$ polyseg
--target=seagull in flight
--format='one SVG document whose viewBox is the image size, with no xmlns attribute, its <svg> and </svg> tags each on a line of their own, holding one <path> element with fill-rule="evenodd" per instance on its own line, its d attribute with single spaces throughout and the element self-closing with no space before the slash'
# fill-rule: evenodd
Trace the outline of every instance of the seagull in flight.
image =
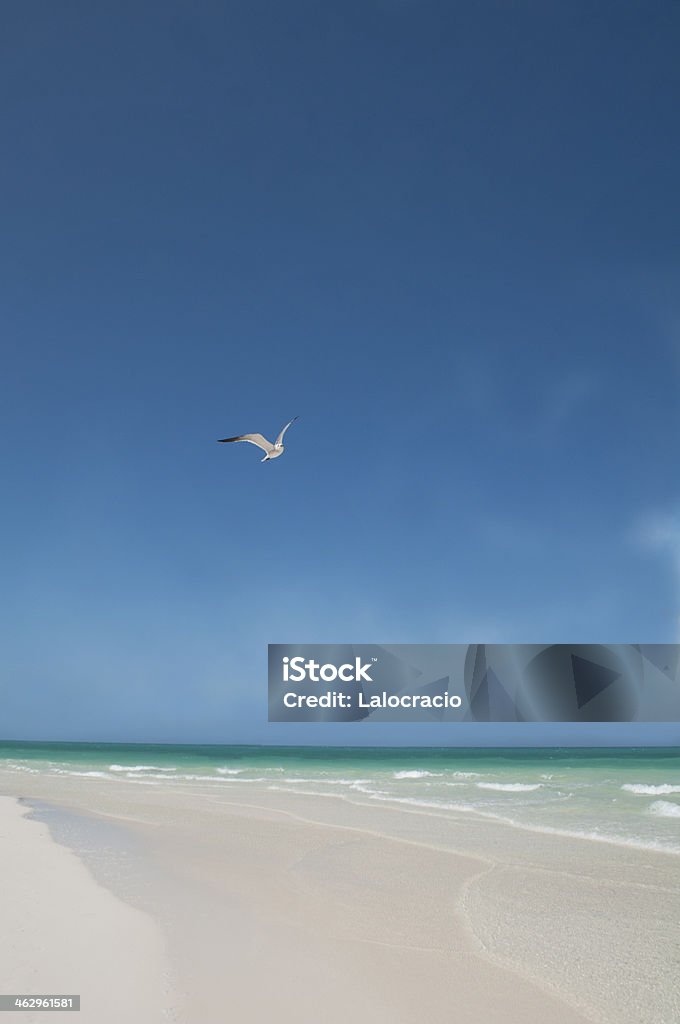
<svg viewBox="0 0 680 1024">
<path fill-rule="evenodd" d="M 270 442 L 261 433 L 252 433 L 223 439 L 219 439 L 218 443 L 226 443 L 244 441 L 255 445 L 265 452 L 265 458 L 260 461 L 263 462 L 277 458 L 282 455 L 284 451 L 283 438 L 285 433 L 292 423 L 298 419 L 297 416 L 282 428 L 274 443 Z"/>
</svg>

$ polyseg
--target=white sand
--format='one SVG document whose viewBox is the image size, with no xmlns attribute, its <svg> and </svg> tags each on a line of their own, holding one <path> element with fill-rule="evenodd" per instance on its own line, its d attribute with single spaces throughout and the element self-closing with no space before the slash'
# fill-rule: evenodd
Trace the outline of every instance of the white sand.
<svg viewBox="0 0 680 1024">
<path fill-rule="evenodd" d="M 147 1024 L 168 1019 L 162 1012 L 171 999 L 167 991 L 168 975 L 162 932 L 149 916 L 126 904 L 95 882 L 84 865 L 71 851 L 52 842 L 45 824 L 25 818 L 26 810 L 14 799 L 0 796 L 0 920 L 2 927 L 0 950 L 0 994 L 81 994 L 81 1012 L 72 1014 L 24 1011 L 2 1013 L 2 1021 L 38 1022 L 71 1019 L 81 1024 Z"/>
<path fill-rule="evenodd" d="M 174 977 L 173 1019 L 186 1024 L 212 1024 L 224 1020 L 294 1024 L 506 1024 L 677 1024 L 680 1019 L 680 904 L 678 857 L 526 832 L 486 821 L 273 792 L 257 787 L 184 784 L 135 785 L 114 780 L 49 777 L 36 773 L 21 779 L 22 794 L 122 825 L 142 842 L 143 854 L 135 870 L 146 882 L 136 893 L 112 880 L 113 889 L 151 913 L 165 931 Z M 111 927 L 93 919 L 112 921 L 135 953 L 116 963 L 117 977 L 128 976 L 156 1011 L 163 1001 L 160 967 L 134 974 L 145 950 L 157 950 L 147 962 L 160 964 L 157 935 L 147 916 L 124 906 L 96 885 L 72 854 L 51 844 L 39 825 L 21 820 L 13 803 L 15 852 L 4 876 L 24 879 L 12 896 L 14 921 L 22 919 L 24 905 L 33 908 L 20 953 L 8 948 L 10 970 L 53 970 L 53 949 L 60 944 L 59 915 L 64 893 L 79 906 L 79 921 L 67 943 L 76 943 L 79 974 L 53 972 L 56 991 L 81 990 L 89 1002 L 112 990 L 105 967 L 112 958 Z M 41 870 L 65 880 L 64 886 L 44 885 L 37 900 L 30 881 Z M 0 772 L 0 792 L 16 791 L 17 777 Z M 26 850 L 32 859 L 39 846 L 47 868 L 23 859 Z M 96 1020 L 155 1020 L 115 1014 Z M 4 991 L 15 991 L 19 982 L 4 976 Z M 106 955 L 99 954 L 99 942 L 108 942 Z"/>
</svg>

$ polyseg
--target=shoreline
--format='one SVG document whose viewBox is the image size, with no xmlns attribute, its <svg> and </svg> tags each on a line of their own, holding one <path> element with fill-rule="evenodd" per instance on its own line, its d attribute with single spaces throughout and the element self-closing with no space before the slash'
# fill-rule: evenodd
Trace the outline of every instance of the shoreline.
<svg viewBox="0 0 680 1024">
<path fill-rule="evenodd" d="M 453 1010 L 461 1024 L 485 1019 L 491 1024 L 586 1024 L 674 1024 L 680 1003 L 672 943 L 679 906 L 674 861 L 667 855 L 517 831 L 492 821 L 474 823 L 410 808 L 366 806 L 332 799 L 230 786 L 228 794 L 198 785 L 152 787 L 134 783 L 31 775 L 21 779 L 22 793 L 98 822 L 109 821 L 138 840 L 147 872 L 141 907 L 159 923 L 166 937 L 178 989 L 189 998 L 176 1012 L 178 1021 L 206 1020 L 228 991 L 229 1006 L 256 1023 L 274 1012 L 285 1022 L 315 1020 L 322 1005 L 327 1019 L 388 1022 L 449 1021 Z M 115 895 L 139 904 L 139 894 L 119 891 Z M 10 773 L 0 773 L 0 792 L 7 791 Z"/>
<path fill-rule="evenodd" d="M 19 798 L 0 796 L 0 871 L 4 883 L 0 891 L 0 917 L 3 927 L 0 962 L 0 992 L 7 994 L 45 995 L 80 994 L 82 1004 L 77 1019 L 84 1024 L 119 1024 L 123 1020 L 135 1024 L 173 1020 L 167 1011 L 173 1000 L 164 937 L 154 920 L 121 900 L 112 891 L 97 884 L 79 857 L 52 839 L 45 824 L 31 817 Z M 7 1021 L 21 1021 L 27 1024 L 53 1020 L 52 1011 L 6 1011 Z"/>
</svg>

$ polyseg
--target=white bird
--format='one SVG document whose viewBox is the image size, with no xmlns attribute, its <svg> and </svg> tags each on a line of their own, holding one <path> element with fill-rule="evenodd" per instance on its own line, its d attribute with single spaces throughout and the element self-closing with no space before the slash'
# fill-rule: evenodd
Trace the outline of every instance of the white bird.
<svg viewBox="0 0 680 1024">
<path fill-rule="evenodd" d="M 222 443 L 237 442 L 241 441 L 251 443 L 262 449 L 265 453 L 265 457 L 261 462 L 269 461 L 282 455 L 285 449 L 282 441 L 285 433 L 292 423 L 298 419 L 297 416 L 282 428 L 274 443 L 269 442 L 261 433 L 252 433 L 223 439 L 219 439 L 218 443 Z"/>
</svg>

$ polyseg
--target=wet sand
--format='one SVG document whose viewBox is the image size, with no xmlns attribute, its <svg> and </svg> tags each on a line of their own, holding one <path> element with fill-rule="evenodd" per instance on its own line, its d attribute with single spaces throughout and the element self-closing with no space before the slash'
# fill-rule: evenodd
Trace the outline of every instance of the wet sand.
<svg viewBox="0 0 680 1024">
<path fill-rule="evenodd" d="M 100 1024 L 153 1024 L 168 1019 L 164 1012 L 176 1000 L 170 989 L 170 972 L 164 935 L 152 918 L 96 883 L 80 859 L 69 850 L 53 841 L 44 823 L 27 819 L 27 808 L 3 795 L 0 800 L 0 919 L 3 933 L 0 942 L 0 993 L 7 995 L 81 995 L 81 1009 L 75 1020 Z M 27 1010 L 3 1012 L 2 1021 L 42 1022 L 55 1020 L 55 1011 L 36 1012 Z"/>
</svg>

